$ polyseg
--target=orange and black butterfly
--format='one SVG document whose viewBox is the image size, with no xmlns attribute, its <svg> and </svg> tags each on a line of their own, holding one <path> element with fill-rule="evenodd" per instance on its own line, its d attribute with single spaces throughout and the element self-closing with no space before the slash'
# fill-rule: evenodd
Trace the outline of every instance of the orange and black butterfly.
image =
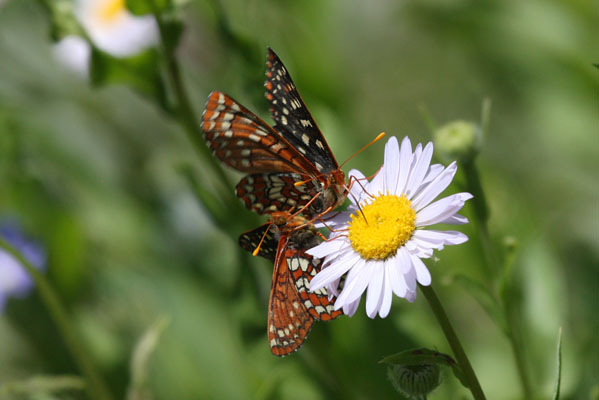
<svg viewBox="0 0 599 400">
<path fill-rule="evenodd" d="M 309 292 L 309 283 L 321 267 L 321 260 L 305 252 L 319 243 L 318 234 L 305 218 L 291 215 L 284 212 L 274 212 L 270 222 L 240 236 L 239 241 L 240 246 L 251 253 L 258 249 L 258 254 L 274 262 L 274 267 L 268 309 L 267 326 L 268 338 L 271 350 L 274 355 L 283 356 L 297 350 L 305 340 L 315 320 L 327 321 L 336 318 L 342 314 L 342 310 L 334 311 L 333 306 L 334 299 L 330 300 L 325 288 L 313 292 Z"/>
<path fill-rule="evenodd" d="M 320 130 L 306 107 L 284 65 L 275 53 L 269 48 L 266 77 L 266 97 L 270 104 L 270 112 L 275 122 L 274 128 L 270 126 L 256 115 L 224 93 L 216 91 L 209 94 L 202 120 L 202 128 L 209 146 L 217 158 L 229 166 L 249 174 L 240 181 L 236 189 L 237 196 L 245 203 L 246 207 L 260 214 L 270 214 L 276 211 L 303 211 L 308 217 L 317 217 L 335 208 L 343 202 L 347 193 L 344 176 Z"/>
</svg>

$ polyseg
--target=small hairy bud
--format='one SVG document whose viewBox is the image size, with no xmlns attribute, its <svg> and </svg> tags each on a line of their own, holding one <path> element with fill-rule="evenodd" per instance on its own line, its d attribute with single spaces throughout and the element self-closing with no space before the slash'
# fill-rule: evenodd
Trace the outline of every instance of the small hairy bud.
<svg viewBox="0 0 599 400">
<path fill-rule="evenodd" d="M 441 381 L 440 371 L 440 367 L 435 364 L 409 365 L 389 365 L 387 370 L 388 376 L 397 391 L 407 397 L 413 399 L 420 399 L 429 394 L 440 385 Z"/>
<path fill-rule="evenodd" d="M 435 131 L 434 136 L 434 140 L 435 146 L 441 156 L 446 163 L 455 160 L 463 162 L 471 161 L 476 155 L 480 148 L 482 137 L 482 133 L 481 129 L 477 124 L 470 122 L 461 120 L 457 120 L 444 125 Z"/>
</svg>

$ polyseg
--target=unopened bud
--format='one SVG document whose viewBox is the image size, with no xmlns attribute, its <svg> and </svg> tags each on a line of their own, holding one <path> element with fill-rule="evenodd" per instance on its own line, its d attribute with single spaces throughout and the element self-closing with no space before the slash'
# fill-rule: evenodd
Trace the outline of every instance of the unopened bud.
<svg viewBox="0 0 599 400">
<path fill-rule="evenodd" d="M 445 162 L 449 162 L 456 160 L 463 162 L 471 161 L 476 155 L 480 148 L 482 137 L 482 132 L 480 127 L 475 123 L 459 120 L 448 123 L 436 130 L 434 134 L 434 139 L 435 147 Z"/>
<path fill-rule="evenodd" d="M 420 399 L 429 394 L 440 385 L 441 381 L 440 371 L 440 367 L 435 364 L 409 365 L 400 365 L 394 364 L 388 366 L 387 374 L 393 385 L 398 392 L 411 399 Z"/>
</svg>

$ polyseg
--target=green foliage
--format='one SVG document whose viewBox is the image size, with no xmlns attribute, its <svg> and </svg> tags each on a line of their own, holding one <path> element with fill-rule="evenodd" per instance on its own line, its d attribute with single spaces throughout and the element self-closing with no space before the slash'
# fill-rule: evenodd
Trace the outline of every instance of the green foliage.
<svg viewBox="0 0 599 400">
<path fill-rule="evenodd" d="M 81 378 L 74 376 L 35 376 L 25 380 L 12 382 L 4 382 L 0 384 L 0 400 L 8 399 L 15 400 L 45 399 L 50 400 L 67 398 L 66 396 L 81 392 L 84 388 L 84 382 Z"/>
<path fill-rule="evenodd" d="M 596 46 L 596 22 L 589 3 L 552 0 L 465 2 L 286 2 L 262 1 L 192 2 L 185 10 L 184 27 L 178 2 L 133 0 L 126 4 L 135 15 L 158 12 L 164 41 L 159 48 L 122 60 L 93 49 L 91 85 L 67 71 L 52 58 L 52 41 L 70 34 L 85 36 L 72 16 L 71 2 L 22 0 L 3 2 L 0 17 L 0 215 L 22 219 L 25 230 L 46 245 L 49 259 L 47 276 L 63 303 L 94 364 L 98 366 L 116 398 L 124 398 L 131 383 L 131 350 L 158 315 L 169 315 L 170 324 L 136 370 L 147 373 L 143 388 L 156 399 L 188 398 L 275 399 L 397 398 L 378 360 L 394 348 L 439 348 L 422 359 L 441 364 L 450 350 L 421 297 L 412 305 L 396 298 L 389 318 L 369 320 L 362 306 L 354 317 L 316 324 L 301 351 L 282 359 L 270 355 L 266 333 L 266 310 L 273 266 L 237 251 L 236 236 L 258 224 L 257 217 L 220 199 L 234 191 L 194 150 L 203 137 L 185 136 L 166 72 L 169 58 L 176 60 L 194 118 L 199 119 L 206 96 L 213 90 L 223 90 L 270 122 L 263 89 L 265 50 L 270 45 L 282 57 L 338 160 L 345 159 L 380 131 L 425 143 L 432 137 L 417 110 L 422 105 L 440 126 L 459 119 L 477 121 L 482 98 L 493 98 L 493 116 L 482 120 L 483 141 L 475 166 L 487 199 L 478 214 L 488 219 L 489 241 L 497 250 L 497 270 L 482 269 L 484 244 L 474 223 L 450 228 L 466 232 L 470 242 L 441 252 L 442 262 L 430 267 L 434 283 L 453 277 L 455 285 L 436 285 L 489 398 L 522 398 L 512 351 L 506 339 L 505 304 L 514 307 L 537 398 L 560 394 L 560 398 L 585 398 L 597 392 L 595 372 L 599 367 L 596 305 L 598 300 L 597 188 L 593 184 L 599 168 L 596 140 L 599 77 L 593 56 Z M 10 300 L 0 318 L 0 387 L 21 387 L 39 373 L 81 374 L 35 290 L 28 298 Z M 375 144 L 343 168 L 358 168 L 369 176 L 381 166 L 383 147 Z M 466 388 L 449 378 L 429 396 L 430 400 L 467 397 Z M 559 340 L 557 366 L 553 350 L 557 326 L 568 326 L 568 335 Z M 507 235 L 516 238 L 517 250 L 496 246 Z M 73 390 L 73 398 L 81 398 L 81 381 L 75 377 Z M 478 219 L 471 204 L 463 212 L 472 222 Z M 465 181 L 467 169 L 460 165 L 458 181 Z M 231 183 L 238 180 L 235 172 L 225 171 Z M 462 190 L 451 186 L 446 194 Z"/>
<path fill-rule="evenodd" d="M 496 299 L 492 294 L 487 287 L 465 275 L 456 275 L 451 278 L 451 280 L 464 289 L 465 292 L 472 296 L 487 313 L 492 320 L 493 320 L 506 336 L 510 335 L 504 311 Z"/>
<path fill-rule="evenodd" d="M 157 99 L 160 105 L 167 107 L 163 82 L 159 70 L 159 66 L 160 58 L 158 52 L 154 49 L 149 49 L 136 55 L 125 58 L 116 58 L 94 47 L 92 50 L 90 72 L 90 78 L 93 85 L 102 86 L 109 84 L 123 84 L 128 86 L 153 99 Z"/>
<path fill-rule="evenodd" d="M 555 385 L 553 395 L 553 400 L 559 400 L 560 396 L 561 383 L 562 375 L 562 328 L 560 327 L 558 335 L 558 339 L 556 357 L 556 374 Z"/>
<path fill-rule="evenodd" d="M 84 36 L 85 34 L 76 20 L 73 11 L 73 2 L 68 0 L 46 0 L 48 1 L 40 1 L 45 7 L 50 16 L 49 20 L 51 25 L 50 31 L 50 35 L 53 40 L 57 41 L 69 35 Z"/>
<path fill-rule="evenodd" d="M 166 11 L 171 7 L 171 0 L 126 0 L 125 2 L 127 8 L 131 13 L 135 15 L 158 14 L 164 13 Z"/>
</svg>

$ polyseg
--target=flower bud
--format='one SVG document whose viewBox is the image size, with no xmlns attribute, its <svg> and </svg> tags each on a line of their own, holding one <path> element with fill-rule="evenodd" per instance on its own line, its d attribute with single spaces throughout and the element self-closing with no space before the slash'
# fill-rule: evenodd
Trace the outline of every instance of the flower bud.
<svg viewBox="0 0 599 400">
<path fill-rule="evenodd" d="M 387 373 L 393 385 L 398 392 L 411 399 L 419 399 L 429 394 L 441 384 L 440 368 L 438 364 L 403 365 L 393 364 L 388 366 Z"/>
<path fill-rule="evenodd" d="M 461 120 L 457 120 L 449 123 L 436 130 L 434 134 L 434 140 L 435 146 L 444 162 L 449 162 L 456 160 L 463 162 L 472 161 L 478 152 L 480 148 L 482 137 L 482 133 L 481 129 L 477 124 L 470 122 Z"/>
</svg>

